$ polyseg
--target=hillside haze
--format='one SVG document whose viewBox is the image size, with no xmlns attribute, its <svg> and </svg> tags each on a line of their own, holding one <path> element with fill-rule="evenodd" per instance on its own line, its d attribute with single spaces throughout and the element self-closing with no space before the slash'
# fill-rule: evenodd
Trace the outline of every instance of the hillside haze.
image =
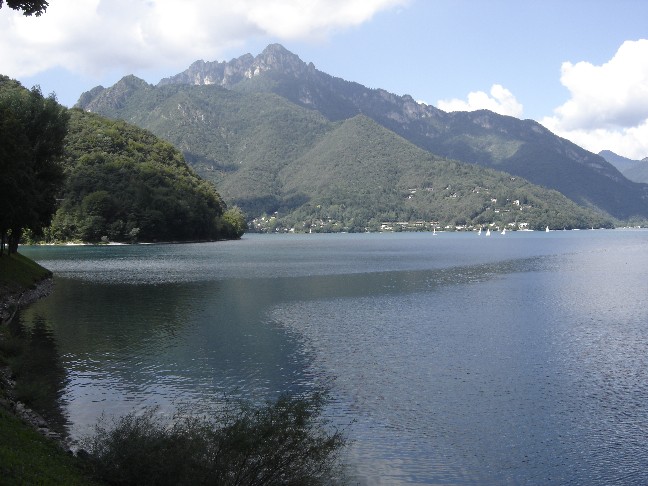
<svg viewBox="0 0 648 486">
<path fill-rule="evenodd" d="M 599 155 L 606 159 L 609 163 L 613 165 L 626 177 L 630 180 L 643 183 L 648 183 L 648 156 L 641 160 L 637 160 L 626 158 L 608 150 L 600 151 Z"/>
<path fill-rule="evenodd" d="M 398 96 L 327 75 L 278 45 L 272 45 L 257 57 L 247 55 L 229 62 L 196 62 L 186 71 L 152 86 L 129 75 L 110 88 L 98 87 L 82 95 L 78 107 L 135 123 L 174 143 L 201 174 L 213 181 L 225 199 L 240 204 L 251 217 L 280 210 L 293 212 L 304 204 L 315 203 L 314 181 L 334 178 L 342 173 L 322 162 L 316 166 L 305 154 L 323 154 L 316 146 L 352 120 L 363 120 L 379 133 L 387 133 L 401 144 L 418 146 L 417 158 L 428 160 L 412 172 L 414 180 L 424 180 L 421 169 L 446 158 L 506 171 L 541 185 L 558 190 L 582 206 L 599 209 L 615 217 L 648 216 L 646 197 L 648 186 L 631 182 L 604 159 L 552 134 L 536 122 L 501 116 L 487 111 L 468 113 L 446 113 L 431 106 L 420 104 L 408 96 Z M 418 188 L 395 176 L 386 183 L 372 188 L 373 192 L 389 187 L 400 194 L 399 211 L 376 211 L 375 218 L 408 216 L 422 219 L 435 211 L 405 209 L 420 192 L 406 193 Z M 490 197 L 463 217 L 473 222 L 491 208 Z M 397 151 L 389 153 L 396 166 L 415 166 Z M 346 147 L 360 155 L 367 141 L 356 138 L 357 147 Z M 476 187 L 486 172 L 469 172 Z M 356 189 L 372 187 L 368 179 L 356 183 Z M 373 210 L 368 204 L 380 198 L 365 198 L 365 209 Z M 362 176 L 369 176 L 374 166 L 366 166 Z M 309 176 L 296 178 L 309 166 Z M 350 164 L 361 163 L 362 157 L 356 157 Z M 336 185 L 324 184 L 329 190 Z"/>
</svg>

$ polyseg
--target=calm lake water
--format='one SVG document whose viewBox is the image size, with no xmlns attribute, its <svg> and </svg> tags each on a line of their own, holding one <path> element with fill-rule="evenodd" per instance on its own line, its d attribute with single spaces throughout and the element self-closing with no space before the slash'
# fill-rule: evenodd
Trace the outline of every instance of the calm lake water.
<svg viewBox="0 0 648 486">
<path fill-rule="evenodd" d="M 334 423 L 346 426 L 351 441 L 347 456 L 359 484 L 647 484 L 648 476 L 648 231 L 520 232 L 487 237 L 474 234 L 246 235 L 242 241 L 209 244 L 24 248 L 20 250 L 55 272 L 56 291 L 21 314 L 23 328 L 58 351 L 49 367 L 61 417 L 74 438 L 89 432 L 100 414 L 119 415 L 155 404 L 165 413 L 183 406 L 198 412 L 217 410 L 226 400 L 239 397 L 261 401 L 285 391 L 302 393 L 322 384 L 330 385 L 332 400 L 325 413 Z"/>
</svg>

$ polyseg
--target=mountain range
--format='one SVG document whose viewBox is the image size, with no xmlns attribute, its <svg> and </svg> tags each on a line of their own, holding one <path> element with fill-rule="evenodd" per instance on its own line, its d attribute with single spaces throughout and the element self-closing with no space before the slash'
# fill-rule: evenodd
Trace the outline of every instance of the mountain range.
<svg viewBox="0 0 648 486">
<path fill-rule="evenodd" d="M 251 217 L 280 210 L 293 213 L 310 206 L 332 205 L 337 196 L 342 206 L 353 205 L 358 218 L 371 215 L 360 208 L 375 208 L 373 218 L 434 218 L 441 213 L 429 205 L 440 203 L 441 186 L 457 199 L 461 194 L 436 181 L 438 169 L 456 182 L 456 173 L 466 172 L 471 193 L 483 195 L 467 215 L 447 208 L 441 215 L 473 221 L 497 210 L 494 194 L 495 187 L 519 178 L 558 191 L 577 204 L 615 218 L 648 217 L 648 185 L 630 181 L 607 160 L 551 133 L 535 121 L 504 116 L 488 111 L 446 113 L 434 107 L 416 102 L 410 95 L 399 96 L 380 89 L 372 89 L 321 72 L 276 43 L 255 57 L 248 54 L 228 62 L 194 62 L 187 70 L 153 85 L 128 75 L 110 88 L 97 87 L 81 95 L 77 107 L 134 123 L 175 144 L 199 173 L 213 181 L 224 198 L 242 206 Z M 382 143 L 383 153 L 364 154 L 377 139 Z M 483 171 L 477 165 L 499 172 Z M 493 176 L 491 183 L 479 183 Z M 459 166 L 447 159 L 463 162 Z"/>
</svg>

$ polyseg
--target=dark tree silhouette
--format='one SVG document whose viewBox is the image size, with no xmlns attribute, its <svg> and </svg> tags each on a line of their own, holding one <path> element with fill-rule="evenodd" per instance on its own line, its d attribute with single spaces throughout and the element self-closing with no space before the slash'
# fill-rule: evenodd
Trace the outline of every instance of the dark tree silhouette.
<svg viewBox="0 0 648 486">
<path fill-rule="evenodd" d="M 6 0 L 6 5 L 10 8 L 16 10 L 22 11 L 25 16 L 29 16 L 34 15 L 39 16 L 43 14 L 46 10 L 49 4 L 46 0 Z M 0 0 L 0 9 L 5 2 L 4 0 Z"/>
<path fill-rule="evenodd" d="M 64 141 L 67 130 L 69 115 L 66 108 L 58 104 L 54 96 L 44 97 L 38 87 L 28 90 L 5 76 L 0 76 L 0 156 L 0 172 L 3 176 L 0 180 L 0 255 L 6 243 L 10 254 L 15 252 L 23 230 L 28 229 L 38 235 L 49 225 L 56 206 L 55 197 L 63 180 L 63 171 L 59 161 L 63 155 Z"/>
</svg>

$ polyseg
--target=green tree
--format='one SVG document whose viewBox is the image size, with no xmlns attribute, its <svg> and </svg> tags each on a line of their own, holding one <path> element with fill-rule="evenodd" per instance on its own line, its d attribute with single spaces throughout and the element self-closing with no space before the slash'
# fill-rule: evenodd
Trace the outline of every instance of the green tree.
<svg viewBox="0 0 648 486">
<path fill-rule="evenodd" d="M 20 162 L 28 159 L 28 142 L 22 128 L 21 121 L 12 108 L 8 99 L 0 97 L 0 239 L 0 255 L 2 255 L 12 228 L 18 224 L 20 217 L 21 202 L 26 192 L 25 190 L 29 179 L 28 165 Z"/>
<path fill-rule="evenodd" d="M 241 209 L 235 206 L 234 207 L 227 209 L 223 215 L 223 220 L 226 226 L 226 231 L 231 238 L 240 238 L 244 233 L 246 229 L 246 219 L 245 215 Z"/>
<path fill-rule="evenodd" d="M 241 227 L 245 229 L 244 216 L 241 223 L 235 211 L 225 218 L 224 213 L 226 206 L 212 185 L 198 177 L 187 165 L 181 153 L 168 143 L 161 140 L 149 132 L 124 122 L 113 120 L 72 108 L 70 115 L 69 129 L 65 144 L 64 164 L 66 175 L 65 182 L 60 194 L 61 203 L 53 219 L 47 237 L 55 241 L 78 240 L 96 242 L 108 240 L 126 242 L 143 241 L 202 241 L 241 237 Z"/>
<path fill-rule="evenodd" d="M 3 129 L 0 133 L 0 169 L 3 181 L 0 193 L 0 206 L 2 214 L 0 218 L 0 255 L 7 243 L 9 253 L 15 252 L 23 230 L 28 229 L 36 236 L 41 235 L 44 228 L 48 226 L 56 207 L 56 196 L 63 179 L 63 171 L 59 162 L 62 155 L 69 116 L 66 108 L 58 104 L 54 95 L 44 98 L 38 86 L 28 90 L 5 76 L 0 76 L 0 125 Z"/>
</svg>

